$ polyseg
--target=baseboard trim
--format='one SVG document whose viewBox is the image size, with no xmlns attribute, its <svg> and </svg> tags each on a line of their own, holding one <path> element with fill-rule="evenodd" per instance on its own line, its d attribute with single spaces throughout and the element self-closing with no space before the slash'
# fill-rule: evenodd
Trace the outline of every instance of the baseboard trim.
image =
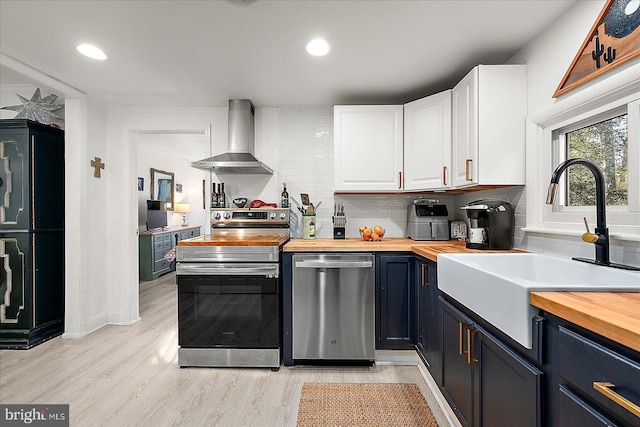
<svg viewBox="0 0 640 427">
<path fill-rule="evenodd" d="M 462 426 L 444 397 L 435 381 L 422 362 L 417 364 L 417 366 L 428 387 L 443 413 L 446 419 L 447 425 L 451 427 L 462 427 Z"/>
<path fill-rule="evenodd" d="M 419 365 L 419 358 L 415 350 L 375 350 L 375 361 L 376 365 L 388 365 L 411 366 Z"/>
</svg>

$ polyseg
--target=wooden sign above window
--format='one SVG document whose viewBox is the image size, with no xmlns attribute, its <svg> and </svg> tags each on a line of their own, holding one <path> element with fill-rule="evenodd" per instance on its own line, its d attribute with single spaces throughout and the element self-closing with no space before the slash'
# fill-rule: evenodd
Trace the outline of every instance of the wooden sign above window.
<svg viewBox="0 0 640 427">
<path fill-rule="evenodd" d="M 579 86 L 640 55 L 640 0 L 608 0 L 557 89 L 553 96 L 555 98 Z"/>
</svg>

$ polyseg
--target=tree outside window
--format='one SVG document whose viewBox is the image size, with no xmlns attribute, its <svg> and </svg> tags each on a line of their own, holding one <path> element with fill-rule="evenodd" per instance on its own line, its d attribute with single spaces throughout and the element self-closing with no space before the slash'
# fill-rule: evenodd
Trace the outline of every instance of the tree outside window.
<svg viewBox="0 0 640 427">
<path fill-rule="evenodd" d="M 610 206 L 627 206 L 628 176 L 627 161 L 628 157 L 627 132 L 627 115 L 625 114 L 565 133 L 566 150 L 567 158 L 588 158 L 597 164 L 603 172 L 605 180 L 606 204 Z M 594 206 L 596 202 L 595 180 L 591 172 L 585 167 L 573 167 L 567 171 L 565 184 L 567 188 L 565 206 Z"/>
</svg>

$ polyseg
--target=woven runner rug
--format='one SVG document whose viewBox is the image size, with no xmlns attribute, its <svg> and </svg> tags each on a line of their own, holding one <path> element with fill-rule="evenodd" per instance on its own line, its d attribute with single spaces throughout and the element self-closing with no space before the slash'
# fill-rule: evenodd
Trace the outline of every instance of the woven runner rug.
<svg viewBox="0 0 640 427">
<path fill-rule="evenodd" d="M 302 388 L 297 421 L 297 427 L 326 426 L 420 426 L 437 427 L 438 425 L 429 407 L 416 384 L 356 383 L 305 383 Z"/>
</svg>

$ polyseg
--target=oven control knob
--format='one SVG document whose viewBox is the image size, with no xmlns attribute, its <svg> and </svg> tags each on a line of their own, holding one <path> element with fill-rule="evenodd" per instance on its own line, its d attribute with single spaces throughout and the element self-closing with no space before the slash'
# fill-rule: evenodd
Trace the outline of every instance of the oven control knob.
<svg viewBox="0 0 640 427">
<path fill-rule="evenodd" d="M 276 219 L 276 215 L 275 213 L 271 213 L 270 215 L 270 219 Z"/>
<path fill-rule="evenodd" d="M 282 212 L 284 213 L 280 213 L 279 218 L 282 220 L 286 219 L 286 213 Z"/>
<path fill-rule="evenodd" d="M 216 220 L 220 220 L 221 216 L 220 212 L 216 212 L 214 215 L 214 219 Z"/>
<path fill-rule="evenodd" d="M 229 212 L 225 212 L 224 214 L 224 218 L 226 219 L 230 219 L 231 218 L 231 214 Z"/>
</svg>

